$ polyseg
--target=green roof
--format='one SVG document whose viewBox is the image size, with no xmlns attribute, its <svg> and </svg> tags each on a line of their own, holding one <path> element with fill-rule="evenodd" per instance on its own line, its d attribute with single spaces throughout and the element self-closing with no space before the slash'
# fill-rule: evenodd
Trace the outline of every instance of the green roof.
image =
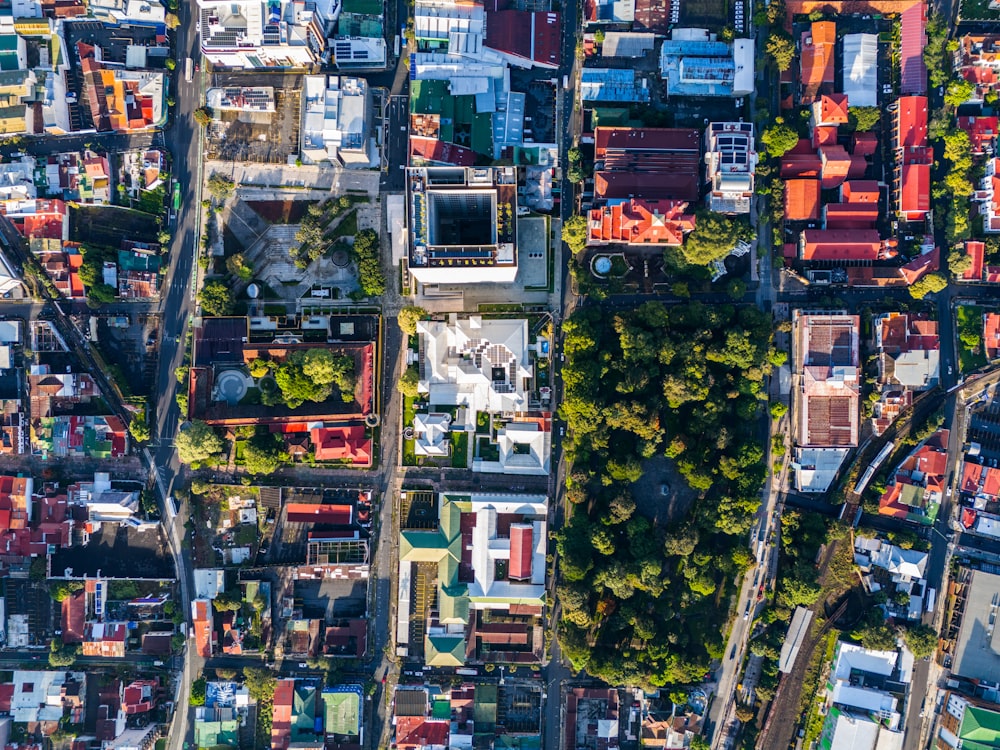
<svg viewBox="0 0 1000 750">
<path fill-rule="evenodd" d="M 472 150 L 478 153 L 492 158 L 493 154 L 493 139 L 492 116 L 488 114 L 478 114 L 474 116 L 472 123 L 472 131 L 471 146 Z"/>
<path fill-rule="evenodd" d="M 307 736 L 311 739 L 315 733 L 316 700 L 317 692 L 315 687 L 297 682 L 293 695 L 291 727 L 291 735 L 293 743 L 298 738 L 303 738 Z"/>
<path fill-rule="evenodd" d="M 958 735 L 962 741 L 964 750 L 977 750 L 989 748 L 1000 748 L 1000 713 L 972 705 L 966 707 Z"/>
<path fill-rule="evenodd" d="M 438 698 L 433 701 L 431 711 L 431 718 L 441 720 L 451 720 L 451 705 L 449 700 L 441 698 Z"/>
<path fill-rule="evenodd" d="M 383 14 L 383 3 L 379 0 L 344 0 L 342 6 L 342 12 L 355 14 L 379 16 Z"/>
<path fill-rule="evenodd" d="M 425 661 L 427 666 L 438 667 L 447 667 L 451 666 L 460 667 L 465 664 L 466 648 L 466 641 L 463 636 L 449 635 L 427 635 L 425 642 Z"/>
<path fill-rule="evenodd" d="M 454 586 L 440 586 L 438 605 L 440 621 L 444 624 L 469 624 L 469 608 L 468 587 L 464 583 Z"/>
<path fill-rule="evenodd" d="M 625 108 L 603 108 L 599 107 L 592 110 L 592 127 L 603 126 L 625 126 L 629 125 L 629 110 Z"/>
<path fill-rule="evenodd" d="M 452 142 L 454 137 L 455 103 L 456 98 L 450 95 L 447 82 L 442 80 L 415 80 L 410 83 L 410 114 L 435 114 L 440 115 L 439 139 L 446 142 Z"/>
<path fill-rule="evenodd" d="M 238 733 L 239 723 L 237 719 L 223 721 L 200 721 L 196 720 L 194 725 L 195 741 L 199 748 L 211 748 L 222 745 L 236 747 L 238 743 Z"/>
<path fill-rule="evenodd" d="M 473 717 L 476 733 L 493 733 L 495 729 L 497 714 L 498 686 L 494 684 L 477 684 L 474 692 Z"/>
<path fill-rule="evenodd" d="M 332 692 L 324 692 L 323 697 L 325 712 L 325 731 L 329 734 L 348 736 L 359 736 L 361 702 L 360 689 L 356 688 L 352 690 Z"/>
<path fill-rule="evenodd" d="M 503 734 L 495 738 L 494 745 L 495 750 L 539 750 L 541 746 L 539 735 L 533 736 L 513 735 Z"/>
<path fill-rule="evenodd" d="M 118 265 L 120 270 L 124 272 L 133 271 L 157 273 L 160 266 L 160 259 L 158 255 L 122 250 L 118 250 Z"/>
</svg>

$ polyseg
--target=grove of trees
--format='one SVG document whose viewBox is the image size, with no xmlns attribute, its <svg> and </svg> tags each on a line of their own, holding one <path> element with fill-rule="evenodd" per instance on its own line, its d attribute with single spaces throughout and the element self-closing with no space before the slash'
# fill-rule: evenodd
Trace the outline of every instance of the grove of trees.
<svg viewBox="0 0 1000 750">
<path fill-rule="evenodd" d="M 566 456 L 571 465 L 565 497 L 575 505 L 564 528 L 555 535 L 559 562 L 560 645 L 574 667 L 614 684 L 681 685 L 696 682 L 724 648 L 723 626 L 735 580 L 752 563 L 744 541 L 759 504 L 759 490 L 766 473 L 757 420 L 766 395 L 762 384 L 772 359 L 770 318 L 756 308 L 724 305 L 710 307 L 695 302 L 669 307 L 650 302 L 633 311 L 608 316 L 593 306 L 576 311 L 564 324 L 564 398 L 559 415 L 567 421 Z M 659 526 L 638 511 L 630 485 L 643 474 L 642 461 L 660 455 L 669 457 L 698 497 L 684 518 Z"/>
</svg>

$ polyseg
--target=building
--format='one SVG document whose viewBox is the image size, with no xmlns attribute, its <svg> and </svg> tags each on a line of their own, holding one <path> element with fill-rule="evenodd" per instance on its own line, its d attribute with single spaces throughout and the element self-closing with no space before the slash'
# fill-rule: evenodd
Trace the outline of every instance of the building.
<svg viewBox="0 0 1000 750">
<path fill-rule="evenodd" d="M 895 114 L 895 145 L 897 156 L 894 177 L 894 188 L 897 199 L 897 209 L 900 219 L 906 221 L 918 221 L 923 219 L 930 210 L 930 171 L 933 160 L 933 153 L 927 143 L 928 111 L 927 96 L 905 96 L 898 99 Z"/>
<path fill-rule="evenodd" d="M 92 47 L 88 49 L 80 42 L 80 67 L 83 80 L 83 93 L 97 131 L 132 132 L 151 129 L 165 124 L 167 113 L 164 75 L 161 71 L 129 70 L 107 66 L 97 60 Z"/>
<path fill-rule="evenodd" d="M 322 61 L 326 49 L 325 19 L 320 16 L 314 5 L 282 0 L 265 3 L 260 0 L 244 0 L 234 3 L 221 0 L 198 0 L 201 49 L 206 58 L 215 66 L 243 69 L 278 68 L 306 68 Z"/>
<path fill-rule="evenodd" d="M 598 245 L 613 244 L 678 246 L 683 244 L 683 238 L 695 228 L 695 215 L 687 212 L 688 203 L 684 201 L 633 199 L 610 199 L 603 207 L 591 209 L 588 213 L 588 244 Z"/>
<path fill-rule="evenodd" d="M 867 650 L 860 646 L 841 641 L 837 644 L 834 659 L 826 689 L 826 705 L 828 709 L 839 708 L 841 716 L 847 713 L 863 716 L 874 716 L 885 729 L 894 733 L 901 733 L 903 718 L 899 709 L 903 705 L 912 675 L 913 657 L 909 652 Z M 843 727 L 842 731 L 849 735 L 849 727 Z M 837 716 L 832 721 L 839 723 Z"/>
<path fill-rule="evenodd" d="M 842 91 L 853 107 L 878 107 L 878 37 L 874 34 L 846 34 L 842 41 L 842 68 L 843 80 Z"/>
<path fill-rule="evenodd" d="M 991 158 L 986 161 L 984 175 L 976 191 L 971 199 L 979 205 L 979 211 L 983 218 L 983 231 L 989 233 L 1000 232 L 1000 177 L 997 173 L 1000 159 L 996 158 Z"/>
<path fill-rule="evenodd" d="M 334 461 L 346 463 L 355 466 L 371 466 L 373 453 L 372 440 L 363 424 L 312 427 L 309 433 L 316 461 Z"/>
<path fill-rule="evenodd" d="M 859 535 L 855 537 L 854 544 L 855 548 L 854 561 L 861 571 L 863 584 L 869 593 L 885 591 L 888 599 L 881 605 L 887 615 L 900 620 L 919 620 L 924 610 L 925 599 L 928 595 L 925 574 L 928 558 L 928 553 L 913 549 L 905 550 L 876 538 L 867 538 Z"/>
<path fill-rule="evenodd" d="M 1000 652 L 994 644 L 996 609 L 996 604 L 1000 596 L 1000 576 L 986 571 L 960 568 L 958 575 L 953 578 L 950 594 L 956 597 L 955 609 L 960 615 L 960 624 L 955 638 L 951 674 L 975 681 L 997 682 L 1000 678 Z"/>
<path fill-rule="evenodd" d="M 835 78 L 836 24 L 832 21 L 812 21 L 809 31 L 804 31 L 799 40 L 800 62 L 800 91 L 799 100 L 802 105 L 811 105 L 821 93 L 832 93 Z"/>
<path fill-rule="evenodd" d="M 140 510 L 139 491 L 112 490 L 110 474 L 103 472 L 96 472 L 92 482 L 81 482 L 69 485 L 67 491 L 69 505 L 80 510 L 79 514 L 84 533 L 88 535 L 99 531 L 103 523 L 121 524 L 133 528 L 144 528 L 146 524 L 138 518 Z"/>
<path fill-rule="evenodd" d="M 667 96 L 716 97 L 740 97 L 751 93 L 754 89 L 755 58 L 753 40 L 747 39 L 735 39 L 731 44 L 717 39 L 716 35 L 705 29 L 675 29 L 671 33 L 671 37 L 662 43 L 660 54 L 660 73 L 665 82 Z"/>
<path fill-rule="evenodd" d="M 650 99 L 648 84 L 644 78 L 637 78 L 632 68 L 596 68 L 586 67 L 581 70 L 580 79 L 579 94 L 581 102 L 600 103 L 647 103 Z"/>
<path fill-rule="evenodd" d="M 300 679 L 282 679 L 277 682 L 274 695 L 271 740 L 272 750 L 286 750 L 290 747 L 301 748 L 316 748 L 320 750 L 324 747 L 323 733 L 317 730 L 322 722 L 317 723 L 317 717 L 321 715 L 318 710 L 318 699 L 320 694 L 316 686 Z"/>
<path fill-rule="evenodd" d="M 561 37 L 560 12 L 504 9 L 486 11 L 484 46 L 498 54 L 511 65 L 526 68 L 537 67 L 554 70 L 560 67 L 562 42 Z"/>
<path fill-rule="evenodd" d="M 341 70 L 354 70 L 384 67 L 387 59 L 387 48 L 384 37 L 354 36 L 347 36 L 339 34 L 333 37 L 332 56 L 334 65 Z M 341 25 L 345 21 L 343 12 L 340 17 Z M 365 18 L 362 23 L 371 19 Z"/>
<path fill-rule="evenodd" d="M 935 521 L 943 499 L 947 461 L 948 430 L 939 430 L 909 454 L 897 468 L 888 486 L 879 501 L 879 514 L 923 525 L 931 525 Z"/>
<path fill-rule="evenodd" d="M 562 750 L 578 750 L 583 747 L 589 750 L 613 750 L 620 747 L 620 721 L 626 709 L 618 690 L 611 688 L 577 688 L 567 689 L 563 716 L 565 717 Z"/>
<path fill-rule="evenodd" d="M 796 415 L 794 440 L 796 449 L 793 467 L 796 471 L 796 486 L 799 491 L 825 492 L 850 449 L 858 445 L 859 427 L 859 340 L 860 322 L 858 317 L 842 313 L 810 313 L 797 310 L 793 312 L 793 410 Z"/>
<path fill-rule="evenodd" d="M 124 658 L 126 650 L 127 623 L 117 623 L 89 622 L 85 627 L 82 645 L 82 652 L 84 656 L 107 658 Z"/>
<path fill-rule="evenodd" d="M 595 149 L 594 192 L 595 200 L 626 199 L 641 197 L 646 200 L 674 200 L 692 203 L 698 200 L 700 193 L 700 135 L 697 130 L 660 128 L 600 127 L 594 129 Z"/>
<path fill-rule="evenodd" d="M 197 653 L 204 658 L 208 658 L 212 656 L 215 640 L 212 606 L 211 601 L 207 599 L 196 599 L 191 602 L 191 626 L 195 640 Z"/>
<path fill-rule="evenodd" d="M 975 88 L 971 98 L 972 102 L 983 102 L 988 93 L 997 91 L 1000 72 L 1000 35 L 981 35 L 965 34 L 959 40 L 959 47 L 956 51 L 953 62 L 954 70 L 962 76 L 965 80 L 974 84 Z"/>
<path fill-rule="evenodd" d="M 11 717 L 16 724 L 36 724 L 44 736 L 51 736 L 60 726 L 60 722 L 68 713 L 71 723 L 82 723 L 86 693 L 86 674 L 82 672 L 60 670 L 54 671 L 34 671 L 14 670 L 11 680 L 13 687 L 9 711 Z"/>
<path fill-rule="evenodd" d="M 459 495 L 404 492 L 400 538 L 399 591 L 396 640 L 398 649 L 408 658 L 433 667 L 461 667 L 467 662 L 537 663 L 544 645 L 540 624 L 546 602 L 545 570 L 547 498 L 535 495 Z M 415 508 L 436 513 L 436 522 L 419 527 L 410 520 Z M 431 608 L 430 586 L 437 591 L 437 608 Z M 411 595 L 411 583 L 416 582 L 416 595 Z"/>
<path fill-rule="evenodd" d="M 206 706 L 195 707 L 195 714 L 193 726 L 195 742 L 198 748 L 205 748 L 222 746 L 237 747 L 239 738 L 240 720 L 235 709 L 230 706 Z"/>
<path fill-rule="evenodd" d="M 899 414 L 901 408 L 906 408 L 912 404 L 912 392 L 923 391 L 938 384 L 940 373 L 940 345 L 937 322 L 922 314 L 885 313 L 876 317 L 873 322 L 876 349 L 878 353 L 880 399 L 873 406 L 873 426 L 876 434 L 882 434 Z"/>
<path fill-rule="evenodd" d="M 111 202 L 111 177 L 107 158 L 87 150 L 82 153 L 62 153 L 48 156 L 45 163 L 45 189 L 48 196 L 78 203 L 100 205 Z"/>
<path fill-rule="evenodd" d="M 957 118 L 957 125 L 969 135 L 973 156 L 992 155 L 995 151 L 995 146 L 999 127 L 997 115 L 984 116 L 979 114 L 978 116 L 961 116 Z"/>
<path fill-rule="evenodd" d="M 814 221 L 820 219 L 820 193 L 821 187 L 819 179 L 811 178 L 809 179 L 790 179 L 785 181 L 784 202 L 784 217 L 786 221 Z"/>
<path fill-rule="evenodd" d="M 428 167 L 409 169 L 407 175 L 410 244 L 407 270 L 420 284 L 512 283 L 517 275 L 516 229 L 517 225 L 517 174 L 513 167 L 455 168 Z"/>
<path fill-rule="evenodd" d="M 882 725 L 879 719 L 865 712 L 845 710 L 838 707 L 832 707 L 827 714 L 823 724 L 818 746 L 824 750 L 897 750 L 902 747 L 903 732 L 893 731 Z"/>
<path fill-rule="evenodd" d="M 372 101 L 367 82 L 360 77 L 304 76 L 302 99 L 301 153 L 304 163 L 317 163 L 328 162 L 348 168 L 366 169 L 378 166 L 378 155 L 372 132 Z"/>
<path fill-rule="evenodd" d="M 22 68 L 17 70 L 9 70 L 3 69 L 0 73 L 0 135 L 13 135 L 34 132 L 33 119 L 33 108 L 27 104 L 34 92 L 35 78 L 33 71 Z"/>
<path fill-rule="evenodd" d="M 946 691 L 944 695 L 943 706 L 936 739 L 935 750 L 948 750 L 952 748 L 968 748 L 972 750 L 991 750 L 1000 747 L 1000 712 L 994 704 L 966 696 L 954 691 Z"/>
<path fill-rule="evenodd" d="M 361 685 L 349 684 L 324 689 L 321 695 L 324 719 L 324 730 L 328 742 L 364 746 L 363 718 L 363 701 Z"/>
<path fill-rule="evenodd" d="M 711 211 L 726 214 L 746 214 L 750 212 L 750 204 L 754 191 L 754 173 L 758 158 L 754 148 L 754 129 L 752 123 L 736 122 L 714 122 L 709 124 L 705 134 L 706 144 L 706 181 L 711 185 L 707 200 Z"/>
<path fill-rule="evenodd" d="M 904 95 L 915 95 L 922 96 L 927 94 L 927 83 L 928 77 L 923 55 L 927 43 L 926 32 L 926 5 L 921 2 L 909 3 L 900 13 L 900 59 L 901 75 L 900 92 Z"/>
<path fill-rule="evenodd" d="M 806 229 L 801 232 L 797 255 L 801 261 L 824 262 L 830 265 L 867 265 L 884 258 L 884 247 L 879 232 L 873 229 Z"/>
</svg>

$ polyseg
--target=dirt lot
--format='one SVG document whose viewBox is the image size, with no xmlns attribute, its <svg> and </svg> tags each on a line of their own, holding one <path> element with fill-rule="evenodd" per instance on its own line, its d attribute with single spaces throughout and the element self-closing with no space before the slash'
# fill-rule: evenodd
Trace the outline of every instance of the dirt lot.
<svg viewBox="0 0 1000 750">
<path fill-rule="evenodd" d="M 298 224 L 305 215 L 308 209 L 316 201 L 300 201 L 285 200 L 281 201 L 244 201 L 249 207 L 267 221 L 273 224 Z"/>
<path fill-rule="evenodd" d="M 275 88 L 275 113 L 219 112 L 220 120 L 212 123 L 207 132 L 207 158 L 212 160 L 280 164 L 286 164 L 289 157 L 299 153 L 300 107 L 300 92 L 296 90 Z"/>
<path fill-rule="evenodd" d="M 145 242 L 156 242 L 159 229 L 155 217 L 149 214 L 120 207 L 102 206 L 80 206 L 70 209 L 70 240 L 87 244 L 99 245 L 119 249 L 124 238 Z"/>
</svg>

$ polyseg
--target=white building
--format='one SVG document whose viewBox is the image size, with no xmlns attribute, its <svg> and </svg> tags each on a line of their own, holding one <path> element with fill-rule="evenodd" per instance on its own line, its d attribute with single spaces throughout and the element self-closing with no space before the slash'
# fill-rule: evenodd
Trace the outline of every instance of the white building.
<svg viewBox="0 0 1000 750">
<path fill-rule="evenodd" d="M 510 422 L 498 431 L 496 441 L 499 454 L 498 461 L 485 461 L 479 458 L 474 459 L 472 469 L 477 472 L 543 476 L 548 475 L 550 469 L 551 429 L 539 423 L 544 420 L 532 420 L 523 422 L 519 421 Z"/>
<path fill-rule="evenodd" d="M 372 104 L 370 91 L 366 81 L 359 77 L 305 76 L 302 101 L 301 156 L 304 163 L 330 162 L 349 168 L 367 169 L 378 166 L 378 152 L 371 132 Z"/>
<path fill-rule="evenodd" d="M 731 44 L 719 40 L 716 35 L 705 29 L 689 28 L 674 28 L 670 38 L 662 43 L 660 56 L 661 77 L 666 80 L 667 95 L 698 97 L 710 96 L 735 97 L 749 95 L 754 89 L 755 54 L 753 39 L 736 39 Z"/>
<path fill-rule="evenodd" d="M 479 412 L 512 416 L 528 410 L 529 387 L 534 374 L 533 365 L 529 357 L 528 320 L 486 319 L 476 315 L 460 319 L 453 313 L 448 321 L 418 321 L 416 330 L 420 352 L 420 375 L 418 391 L 428 395 L 429 403 L 462 407 L 466 409 L 464 424 L 475 429 L 475 414 Z"/>
<path fill-rule="evenodd" d="M 153 26 L 164 23 L 167 9 L 157 0 L 89 0 L 87 6 L 91 16 L 113 24 L 121 24 Z"/>
<path fill-rule="evenodd" d="M 870 650 L 854 644 L 839 642 L 829 678 L 826 703 L 829 708 L 834 706 L 846 711 L 879 716 L 887 730 L 896 731 L 900 728 L 901 714 L 899 710 L 901 700 L 897 696 L 885 690 L 866 686 L 864 677 L 869 674 L 871 682 L 890 681 L 907 686 L 912 678 L 913 657 L 909 652 L 887 651 Z"/>
<path fill-rule="evenodd" d="M 727 214 L 747 214 L 750 210 L 750 204 L 754 191 L 754 177 L 758 156 L 754 149 L 753 124 L 744 122 L 714 122 L 709 124 L 706 133 L 706 150 L 707 180 L 710 184 L 710 191 L 707 198 L 710 211 Z"/>
<path fill-rule="evenodd" d="M 36 200 L 37 192 L 33 177 L 36 165 L 34 158 L 26 156 L 17 161 L 0 165 L 0 201 Z"/>
<path fill-rule="evenodd" d="M 206 105 L 214 111 L 232 111 L 258 113 L 275 113 L 275 97 L 273 87 L 214 87 L 206 90 Z"/>
<path fill-rule="evenodd" d="M 381 37 L 376 38 L 353 36 L 338 36 L 332 38 L 333 45 L 332 50 L 334 63 L 338 69 L 343 70 L 381 67 L 385 65 L 387 57 L 387 49 L 385 39 Z"/>
<path fill-rule="evenodd" d="M 878 38 L 875 34 L 846 34 L 842 40 L 843 48 L 842 66 L 843 78 L 842 93 L 847 95 L 850 106 L 878 107 Z"/>
<path fill-rule="evenodd" d="M 470 3 L 457 3 L 450 0 L 417 0 L 413 9 L 414 36 L 417 41 L 446 47 L 455 52 L 463 49 L 473 52 L 481 51 L 483 35 L 485 30 L 485 11 L 483 5 Z"/>
<path fill-rule="evenodd" d="M 235 2 L 220 0 L 199 0 L 200 35 L 202 52 L 213 65 L 246 69 L 307 67 L 322 60 L 326 48 L 325 21 L 311 5 L 300 1 L 278 0 L 266 3 L 256 0 L 239 0 Z"/>
<path fill-rule="evenodd" d="M 979 210 L 983 218 L 983 231 L 989 233 L 1000 232 L 1000 194 L 997 190 L 997 186 L 1000 181 L 997 168 L 1000 163 L 1000 158 L 990 158 L 986 162 L 984 175 L 977 190 L 971 199 L 979 204 Z"/>
<path fill-rule="evenodd" d="M 517 175 L 514 167 L 428 167 L 409 169 L 407 177 L 407 188 L 410 238 L 408 270 L 420 284 L 512 283 L 517 275 L 517 255 L 515 244 L 517 225 Z"/>
<path fill-rule="evenodd" d="M 434 457 L 448 457 L 450 450 L 450 442 L 449 438 L 452 419 L 450 414 L 446 413 L 433 412 L 415 414 L 413 426 L 414 438 L 414 453 L 419 456 Z"/>
<path fill-rule="evenodd" d="M 86 675 L 82 672 L 50 671 L 30 671 L 14 670 L 12 680 L 14 687 L 10 710 L 14 722 L 19 723 L 42 721 L 47 722 L 57 722 L 63 717 L 65 708 L 75 696 L 81 706 L 84 700 Z"/>
<path fill-rule="evenodd" d="M 195 598 L 213 600 L 221 593 L 225 590 L 225 570 L 221 569 L 195 569 L 193 573 L 195 588 Z"/>
<path fill-rule="evenodd" d="M 136 528 L 144 528 L 148 525 L 155 526 L 155 524 L 146 524 L 137 518 L 139 511 L 139 491 L 129 491 L 113 490 L 111 486 L 110 473 L 96 471 L 93 482 L 82 482 L 68 486 L 68 504 L 82 506 L 86 509 L 93 533 L 98 531 L 104 522 L 130 525 Z"/>
</svg>

